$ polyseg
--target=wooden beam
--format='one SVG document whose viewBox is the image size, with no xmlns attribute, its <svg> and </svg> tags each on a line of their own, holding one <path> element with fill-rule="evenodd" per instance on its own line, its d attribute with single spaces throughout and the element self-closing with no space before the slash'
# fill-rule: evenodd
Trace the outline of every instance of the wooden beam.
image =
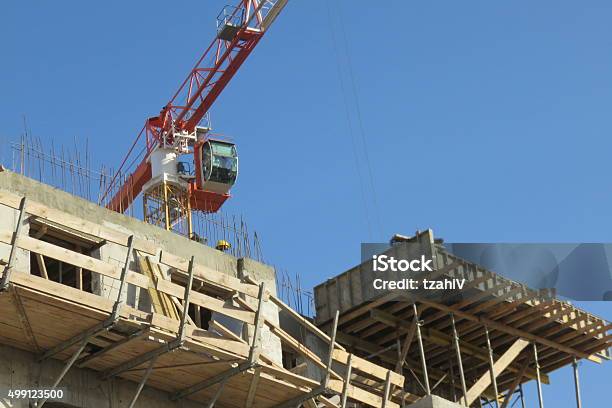
<svg viewBox="0 0 612 408">
<path fill-rule="evenodd" d="M 475 316 L 469 313 L 464 312 L 455 308 L 425 299 L 419 299 L 419 302 L 449 313 L 453 313 L 457 316 L 467 320 L 475 321 L 494 329 L 518 337 L 524 338 L 554 348 L 558 350 L 581 358 L 585 358 L 597 363 L 601 363 L 601 359 L 597 357 L 572 348 L 543 337 L 494 321 L 483 316 Z"/>
<path fill-rule="evenodd" d="M 28 200 L 26 208 L 26 212 L 42 219 L 48 220 L 74 230 L 90 235 L 98 237 L 123 246 L 127 246 L 127 242 L 130 234 L 91 222 L 59 210 L 54 209 L 34 201 Z M 13 193 L 4 190 L 0 190 L 0 203 L 13 208 L 19 208 L 21 197 Z M 154 242 L 138 238 L 134 240 L 134 248 L 154 255 L 157 251 L 157 247 Z"/>
<path fill-rule="evenodd" d="M 44 258 L 41 254 L 35 253 L 35 255 L 41 276 L 45 278 L 45 279 L 49 279 L 47 270 Z M 44 235 L 45 235 L 48 229 L 47 225 L 43 224 L 40 231 L 38 231 L 38 233 L 34 235 L 34 238 L 39 239 Z"/>
<path fill-rule="evenodd" d="M 282 342 L 289 347 L 319 367 L 325 370 L 328 369 L 326 365 L 315 353 L 308 349 L 305 345 L 300 342 L 296 340 L 290 335 L 272 322 L 265 320 L 265 323 L 269 328 L 272 333 L 279 337 Z M 332 370 L 330 373 L 331 376 L 337 379 L 342 379 L 339 375 Z"/>
<path fill-rule="evenodd" d="M 373 407 L 383 407 L 383 397 L 360 388 L 350 383 L 347 387 L 348 398 L 356 400 Z M 329 380 L 329 389 L 338 394 L 342 394 L 344 385 L 343 380 Z M 398 404 L 391 401 L 387 401 L 386 408 L 401 408 Z"/>
<path fill-rule="evenodd" d="M 245 294 L 254 298 L 258 297 L 259 289 L 257 285 L 242 282 L 237 278 L 215 270 L 206 266 L 198 264 L 194 264 L 194 277 L 195 279 L 204 281 L 214 286 L 218 286 L 227 290 L 234 291 Z M 178 257 L 163 250 L 159 262 L 173 268 L 182 275 L 186 275 L 188 268 L 188 260 Z"/>
<path fill-rule="evenodd" d="M 512 345 L 493 365 L 493 376 L 497 377 L 503 370 L 507 368 L 510 363 L 520 354 L 522 350 L 530 344 L 527 340 L 518 338 Z M 486 390 L 491 383 L 491 373 L 488 369 L 468 391 L 466 397 L 468 407 Z"/>
<path fill-rule="evenodd" d="M 176 304 L 172 302 L 170 296 L 157 290 L 152 284 L 147 289 L 155 312 L 176 320 L 180 320 L 179 313 Z M 161 279 L 164 279 L 162 274 L 159 269 L 159 265 L 152 263 L 148 256 L 139 256 L 138 261 L 141 273 L 146 276 L 155 284 Z"/>
<path fill-rule="evenodd" d="M 98 351 L 81 358 L 76 362 L 76 367 L 83 367 L 93 360 L 101 357 L 106 354 L 110 352 L 118 349 L 122 347 L 131 341 L 139 339 L 149 334 L 150 329 L 148 327 L 141 329 L 137 330 L 121 340 L 111 344 L 104 348 Z"/>
<path fill-rule="evenodd" d="M 396 327 L 405 330 L 410 330 L 411 323 L 407 323 L 399 318 L 379 310 L 372 310 L 371 315 L 373 319 L 383 322 L 392 327 Z M 443 332 L 430 328 L 421 328 L 423 337 L 431 342 L 445 347 L 453 345 L 453 338 Z M 489 356 L 487 351 L 469 342 L 459 339 L 461 352 L 475 357 L 484 362 L 489 362 Z M 520 372 L 521 367 L 515 364 L 511 364 L 508 369 L 514 372 Z M 529 369 L 526 375 L 532 379 L 536 378 L 535 370 Z M 549 384 L 549 379 L 547 375 L 541 373 L 542 382 Z"/>
<path fill-rule="evenodd" d="M 278 307 L 294 318 L 294 320 L 305 328 L 309 331 L 314 334 L 325 342 L 329 344 L 331 340 L 329 336 L 313 324 L 291 308 L 274 295 L 270 295 L 270 300 Z M 338 348 L 345 349 L 341 345 L 337 345 Z"/>
<path fill-rule="evenodd" d="M 47 270 L 43 255 L 39 254 L 35 254 L 35 257 L 42 277 L 46 279 L 49 279 Z"/>
<path fill-rule="evenodd" d="M 379 379 L 385 381 L 387 378 L 389 370 L 368 361 L 357 356 L 354 355 L 351 357 L 352 369 L 366 373 Z M 335 349 L 333 352 L 333 359 L 338 362 L 344 365 L 348 364 L 350 354 L 343 350 Z M 398 373 L 392 372 L 390 379 L 391 383 L 400 387 L 403 387 L 404 381 L 404 377 Z"/>
<path fill-rule="evenodd" d="M 20 248 L 39 253 L 66 263 L 77 266 L 117 279 L 121 278 L 122 267 L 110 264 L 100 260 L 42 241 L 29 237 L 20 237 L 17 244 Z M 254 324 L 254 313 L 230 305 L 226 305 L 224 301 L 198 292 L 191 292 L 191 302 L 249 324 Z M 154 283 L 146 276 L 133 271 L 127 271 L 126 282 L 147 289 L 152 285 L 156 290 L 175 297 L 182 298 L 184 293 L 184 287 L 166 280 L 159 279 Z M 10 241 L 10 233 L 0 232 L 0 242 Z"/>
</svg>

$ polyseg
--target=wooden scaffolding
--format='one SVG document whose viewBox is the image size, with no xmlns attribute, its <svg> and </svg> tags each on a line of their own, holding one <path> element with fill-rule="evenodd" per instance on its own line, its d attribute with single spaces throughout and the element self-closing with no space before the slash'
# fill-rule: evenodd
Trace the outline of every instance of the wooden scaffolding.
<svg viewBox="0 0 612 408">
<path fill-rule="evenodd" d="M 418 280 L 466 279 L 462 290 L 412 291 L 398 290 L 378 291 L 375 295 L 365 289 L 372 285 L 371 262 L 364 263 L 315 287 L 316 322 L 321 329 L 330 329 L 333 313 L 340 311 L 336 338 L 347 350 L 406 376 L 406 391 L 403 395 L 408 400 L 433 393 L 466 406 L 478 406 L 488 402 L 498 407 L 508 407 L 513 395 L 522 398 L 521 384 L 534 379 L 538 384 L 539 405 L 543 408 L 542 383 L 549 384 L 548 373 L 567 365 L 573 365 L 576 382 L 577 406 L 581 407 L 578 383 L 577 361 L 584 359 L 599 363 L 610 358 L 609 349 L 612 344 L 612 323 L 555 298 L 553 290 L 534 290 L 451 254 L 427 230 L 405 240 L 415 254 L 424 254 L 435 260 L 435 270 L 414 277 Z"/>
<path fill-rule="evenodd" d="M 0 284 L 0 344 L 37 353 L 41 361 L 51 358 L 66 362 L 64 369 L 48 388 L 57 388 L 66 373 L 73 367 L 86 367 L 100 372 L 103 379 L 121 377 L 139 384 L 129 407 L 135 406 L 145 384 L 170 393 L 173 400 L 186 398 L 219 407 L 337 407 L 352 403 L 374 407 L 397 408 L 401 405 L 404 376 L 347 352 L 335 339 L 334 324 L 329 335 L 320 330 L 251 278 L 239 279 L 200 264 L 197 258 L 185 259 L 159 249 L 155 243 L 132 235 L 128 232 L 85 220 L 7 191 L 0 190 L 0 205 L 13 209 L 19 216 L 14 230 L 0 230 L 0 242 L 10 246 L 10 256 L 4 260 Z M 286 346 L 319 369 L 322 377 L 315 379 L 300 375 L 274 361 L 261 347 L 261 333 L 264 326 Z M 111 263 L 76 249 L 58 245 L 52 238 L 42 238 L 43 225 L 52 225 L 72 236 L 78 236 L 97 248 L 112 243 L 122 247 L 125 255 L 122 264 Z M 270 302 L 326 345 L 324 352 L 319 354 L 289 334 L 262 312 L 262 307 Z M 242 323 L 248 327 L 249 336 L 236 335 L 216 319 L 202 324 L 200 312 L 190 317 L 189 310 L 204 310 Z M 89 292 L 83 283 L 83 275 L 89 283 L 96 275 L 114 281 L 114 290 L 105 295 Z M 125 295 L 127 286 L 150 295 L 151 311 L 126 304 Z M 32 270 L 20 270 L 14 259 L 19 250 L 30 254 Z M 159 272 L 161 266 L 172 271 L 170 278 Z M 41 408 L 46 401 L 38 400 L 31 405 Z M 30 233 L 22 233 L 23 226 L 28 224 Z M 136 256 L 139 262 L 129 262 Z"/>
</svg>

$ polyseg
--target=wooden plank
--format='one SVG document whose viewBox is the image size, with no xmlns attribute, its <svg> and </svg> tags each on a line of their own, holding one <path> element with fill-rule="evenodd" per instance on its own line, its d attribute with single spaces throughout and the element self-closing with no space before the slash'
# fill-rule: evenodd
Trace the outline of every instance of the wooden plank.
<svg viewBox="0 0 612 408">
<path fill-rule="evenodd" d="M 35 257 L 42 277 L 46 279 L 49 279 L 47 270 L 44 258 L 41 254 L 35 254 Z"/>
<path fill-rule="evenodd" d="M 483 316 L 475 316 L 452 307 L 425 299 L 419 299 L 419 302 L 449 313 L 453 313 L 457 316 L 464 319 L 478 322 L 489 327 L 514 336 L 528 339 L 578 357 L 585 358 L 597 363 L 601 363 L 601 359 L 597 357 L 558 343 L 552 340 L 527 332 L 523 330 L 494 321 Z"/>
<path fill-rule="evenodd" d="M 381 380 L 386 380 L 387 374 L 390 370 L 387 369 L 370 362 L 357 356 L 353 355 L 351 359 L 352 365 L 352 369 L 364 372 Z M 338 362 L 344 365 L 348 365 L 349 353 L 343 350 L 335 349 L 333 352 L 333 359 Z M 404 377 L 398 373 L 392 372 L 390 377 L 391 383 L 400 387 L 403 387 L 404 381 Z"/>
<path fill-rule="evenodd" d="M 120 279 L 121 275 L 122 267 L 117 265 L 113 265 L 95 258 L 82 254 L 73 251 L 68 249 L 26 236 L 22 236 L 18 241 L 18 247 L 26 250 L 46 256 L 50 258 L 101 274 L 116 279 Z M 148 288 L 151 283 L 149 279 L 143 275 L 129 270 L 125 281 L 140 287 Z M 0 232 L 0 242 L 10 242 L 10 233 L 4 232 Z"/>
<path fill-rule="evenodd" d="M 194 264 L 194 278 L 207 282 L 215 286 L 221 287 L 231 291 L 235 291 L 257 298 L 259 290 L 257 285 L 245 283 L 234 277 L 199 264 Z M 171 254 L 165 251 L 162 251 L 160 262 L 165 265 L 174 268 L 185 275 L 188 268 L 188 260 L 179 257 Z"/>
<path fill-rule="evenodd" d="M 527 340 L 519 338 L 509 348 L 493 365 L 493 374 L 496 378 L 522 351 L 526 347 L 530 344 Z M 468 391 L 466 397 L 468 406 L 470 406 L 488 387 L 491 383 L 491 373 L 488 369 Z"/>
<path fill-rule="evenodd" d="M 209 330 L 213 329 L 222 335 L 234 341 L 237 341 L 241 343 L 247 344 L 247 342 L 230 330 L 217 321 L 212 319 L 209 323 Z M 283 368 L 269 357 L 262 352 L 260 355 L 261 360 L 273 366 Z"/>
<path fill-rule="evenodd" d="M 172 302 L 167 294 L 160 292 L 154 287 L 149 287 L 148 290 L 155 313 L 160 313 L 168 317 L 177 320 L 181 320 L 176 306 Z M 163 278 L 157 269 L 157 265 L 153 265 L 150 261 L 148 257 L 143 256 L 139 256 L 138 260 L 141 272 L 156 284 L 158 280 Z"/>
<path fill-rule="evenodd" d="M 319 382 L 310 379 L 296 374 L 289 371 L 283 368 L 276 367 L 265 363 L 260 363 L 260 365 L 262 372 L 267 374 L 292 383 L 302 386 L 310 388 L 314 388 L 318 386 Z"/>
<path fill-rule="evenodd" d="M 329 336 L 317 327 L 279 299 L 276 296 L 270 295 L 270 300 L 282 310 L 284 311 L 294 318 L 294 320 L 328 344 L 331 340 Z M 341 345 L 337 344 L 336 348 L 345 349 Z"/>
<path fill-rule="evenodd" d="M 121 267 L 113 265 L 97 259 L 42 241 L 29 237 L 20 237 L 18 244 L 20 248 L 32 251 L 69 264 L 77 266 L 117 279 L 121 276 Z M 237 308 L 232 306 L 226 305 L 223 301 L 197 292 L 192 292 L 192 302 L 199 305 L 250 324 L 254 324 L 254 313 Z M 184 287 L 164 280 L 158 280 L 153 288 L 169 295 L 182 298 L 184 294 Z M 151 280 L 147 277 L 143 275 L 129 270 L 126 277 L 126 282 L 148 289 L 152 284 Z M 0 243 L 10 238 L 11 233 L 0 233 Z"/>
<path fill-rule="evenodd" d="M 327 366 L 315 353 L 310 350 L 303 344 L 295 339 L 290 335 L 272 322 L 265 320 L 265 323 L 269 328 L 271 332 L 280 338 L 281 342 L 288 346 L 300 354 L 305 358 L 309 360 L 322 369 L 327 370 Z M 341 377 L 336 373 L 332 370 L 330 370 L 330 375 L 340 380 Z"/>
<path fill-rule="evenodd" d="M 396 316 L 390 314 L 380 310 L 372 310 L 371 313 L 372 318 L 382 322 L 403 332 L 404 331 L 414 330 L 413 324 L 407 323 Z M 452 337 L 442 332 L 432 328 L 424 327 L 421 330 L 423 337 L 436 344 L 443 346 L 450 346 L 454 345 Z M 484 362 L 489 362 L 489 356 L 488 351 L 477 346 L 469 342 L 460 339 L 460 346 L 462 353 L 474 356 Z M 521 368 L 515 364 L 511 364 L 508 369 L 514 372 L 520 372 Z M 531 369 L 526 373 L 527 377 L 534 379 L 536 378 L 535 370 Z M 549 377 L 541 372 L 542 383 L 549 384 Z M 433 361 L 429 357 L 429 362 Z"/>
<path fill-rule="evenodd" d="M 80 290 L 83 290 L 83 268 L 79 267 L 75 267 L 75 278 L 76 288 Z M 78 246 L 75 246 L 75 251 L 78 253 L 82 253 L 82 249 Z"/>
<path fill-rule="evenodd" d="M 42 204 L 29 200 L 26 207 L 26 212 L 30 214 L 59 224 L 80 232 L 101 238 L 127 247 L 127 242 L 130 234 L 125 233 L 114 229 L 91 222 L 64 212 L 50 208 Z M 0 203 L 18 210 L 21 197 L 13 193 L 0 189 Z M 148 253 L 154 255 L 158 252 L 157 247 L 154 242 L 138 238 L 134 238 L 134 248 Z"/>
<path fill-rule="evenodd" d="M 349 384 L 347 388 L 347 393 L 350 399 L 356 400 L 370 406 L 379 408 L 383 406 L 383 397 L 362 389 L 353 384 Z M 341 394 L 343 390 L 343 381 L 339 380 L 330 380 L 328 385 L 331 390 L 339 394 Z M 391 401 L 387 401 L 385 407 L 388 408 L 401 408 L 397 403 Z"/>
<path fill-rule="evenodd" d="M 230 305 L 227 305 L 225 301 L 197 292 L 192 291 L 190 295 L 190 302 L 199 305 L 208 309 L 236 319 L 249 324 L 254 324 L 255 318 L 255 313 Z M 155 285 L 155 288 L 160 291 L 167 294 L 178 298 L 182 298 L 184 293 L 184 287 L 165 280 L 158 280 Z"/>
<path fill-rule="evenodd" d="M 371 302 L 366 304 L 359 307 L 354 310 L 342 314 L 339 319 L 338 324 L 340 326 L 345 323 L 354 318 L 366 313 L 370 310 L 399 297 L 400 294 L 395 292 L 390 292 L 379 298 Z M 333 321 L 330 320 L 326 322 L 325 321 L 324 325 L 328 325 Z"/>
<path fill-rule="evenodd" d="M 227 328 L 219 322 L 215 320 L 211 320 L 208 325 L 209 329 L 213 329 L 215 330 L 220 334 L 234 341 L 236 341 L 247 344 L 247 342 L 239 336 L 237 335 L 229 329 Z"/>
<path fill-rule="evenodd" d="M 111 313 L 114 302 L 111 300 L 73 288 L 33 275 L 19 271 L 15 271 L 12 278 L 12 283 L 44 293 L 49 296 L 57 296 L 58 298 L 85 305 L 91 308 L 97 309 L 106 313 Z"/>
</svg>

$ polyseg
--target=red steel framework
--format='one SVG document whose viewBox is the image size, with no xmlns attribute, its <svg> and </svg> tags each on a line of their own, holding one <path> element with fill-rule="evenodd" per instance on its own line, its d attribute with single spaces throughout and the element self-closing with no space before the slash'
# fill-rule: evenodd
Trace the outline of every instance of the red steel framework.
<svg viewBox="0 0 612 408">
<path fill-rule="evenodd" d="M 158 115 L 147 119 L 142 129 L 115 173 L 100 200 L 101 204 L 110 197 L 107 208 L 120 212 L 126 211 L 141 191 L 146 182 L 152 178 L 151 164 L 147 160 L 155 147 L 163 143 L 172 145 L 174 132 L 186 131 L 192 133 L 208 112 L 218 97 L 250 54 L 289 0 L 241 0 L 235 7 L 226 6 L 217 18 L 218 30 L 217 36 L 204 52 L 172 98 L 162 109 Z M 192 209 L 215 213 L 229 197 L 229 194 L 219 194 L 203 190 L 198 160 L 194 160 L 196 179 L 189 182 L 189 194 Z M 129 170 L 142 157 L 132 174 L 123 177 Z M 200 143 L 196 143 L 193 149 L 194 156 L 199 154 Z"/>
</svg>

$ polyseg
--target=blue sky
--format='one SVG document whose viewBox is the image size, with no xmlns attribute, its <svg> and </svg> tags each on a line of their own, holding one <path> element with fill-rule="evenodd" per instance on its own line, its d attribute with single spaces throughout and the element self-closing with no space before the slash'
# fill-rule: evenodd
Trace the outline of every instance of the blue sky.
<svg viewBox="0 0 612 408">
<path fill-rule="evenodd" d="M 339 273 L 358 261 L 360 241 L 385 241 L 394 233 L 412 234 L 416 229 L 432 228 L 437 236 L 452 242 L 612 242 L 612 136 L 612 25 L 612 3 L 605 1 L 424 2 L 408 1 L 367 2 L 293 0 L 214 106 L 212 116 L 216 131 L 233 136 L 239 146 L 241 173 L 226 212 L 242 214 L 261 236 L 266 259 L 291 273 L 300 273 L 306 287 Z M 22 131 L 24 114 L 34 135 L 68 145 L 87 137 L 96 162 L 117 166 L 147 116 L 155 115 L 172 94 L 214 34 L 216 15 L 226 2 L 123 2 L 31 1 L 5 3 L 0 18 L 0 124 L 0 139 L 15 140 Z M 595 406 L 604 399 L 603 386 L 612 383 L 612 363 L 598 368 L 585 362 L 583 383 L 595 392 L 585 393 L 585 406 Z M 561 407 L 572 406 L 565 394 L 572 391 L 562 380 L 544 389 L 546 402 Z M 594 304 L 588 307 L 612 320 L 611 304 Z M 570 371 L 559 373 L 571 380 Z"/>
</svg>

